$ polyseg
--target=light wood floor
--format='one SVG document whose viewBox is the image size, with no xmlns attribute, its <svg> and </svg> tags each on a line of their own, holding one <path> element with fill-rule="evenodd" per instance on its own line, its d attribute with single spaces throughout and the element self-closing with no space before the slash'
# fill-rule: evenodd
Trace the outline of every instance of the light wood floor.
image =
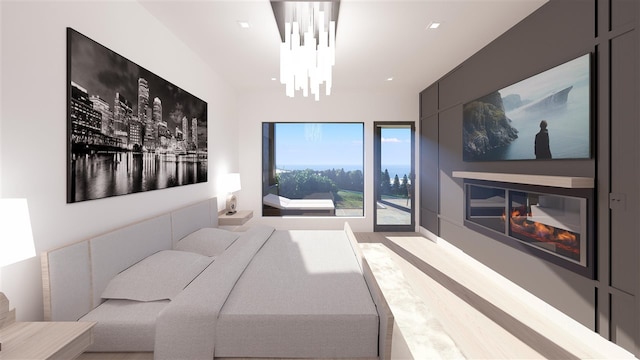
<svg viewBox="0 0 640 360">
<path fill-rule="evenodd" d="M 423 300 L 432 314 L 439 319 L 445 332 L 451 337 L 465 357 L 471 359 L 544 359 L 635 359 L 632 354 L 605 339 L 511 282 L 446 243 L 437 244 L 416 233 L 357 233 L 356 235 L 367 257 L 368 248 L 377 247 L 375 254 L 379 256 L 381 248 L 402 271 L 413 292 Z M 390 307 L 394 311 L 393 297 L 387 297 Z M 404 336 L 408 346 L 413 340 L 408 336 Z M 414 354 L 413 359 L 420 359 L 419 354 Z M 377 262 L 368 258 L 369 262 Z"/>
<path fill-rule="evenodd" d="M 145 353 L 85 353 L 76 359 L 80 360 L 153 360 L 153 352 L 147 352 Z"/>
</svg>

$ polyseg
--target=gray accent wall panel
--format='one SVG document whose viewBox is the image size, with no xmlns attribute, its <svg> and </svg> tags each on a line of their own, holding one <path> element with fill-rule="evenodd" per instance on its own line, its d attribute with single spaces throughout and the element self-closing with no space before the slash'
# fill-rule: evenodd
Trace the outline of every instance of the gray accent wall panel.
<svg viewBox="0 0 640 360">
<path fill-rule="evenodd" d="M 634 338 L 638 330 L 637 327 L 637 319 L 629 314 L 635 313 L 635 301 L 634 297 L 626 294 L 618 293 L 614 293 L 611 297 L 611 306 L 612 310 L 611 317 L 611 340 L 623 347 L 623 348 L 630 349 L 634 348 Z"/>
<path fill-rule="evenodd" d="M 439 207 L 439 164 L 438 127 L 437 84 L 434 85 L 424 90 L 420 95 L 420 112 L 421 116 L 419 129 L 420 137 L 420 154 L 419 158 L 420 170 L 420 225 L 435 235 L 439 235 L 438 217 Z"/>
<path fill-rule="evenodd" d="M 640 137 L 638 113 L 637 108 L 639 99 L 637 89 L 637 83 L 628 79 L 639 79 L 638 67 L 636 31 L 631 31 L 611 40 L 611 131 L 613 140 L 611 146 L 611 172 L 615 175 L 611 177 L 611 191 L 620 201 L 612 202 L 611 211 L 611 257 L 616 260 L 611 262 L 611 285 L 630 294 L 636 295 L 638 276 L 638 234 L 640 234 L 640 210 L 638 206 L 640 202 L 639 187 L 640 167 L 640 156 L 637 146 Z"/>
<path fill-rule="evenodd" d="M 636 20 L 636 17 L 639 11 L 640 1 L 636 0 L 620 0 L 611 2 L 611 30 L 617 30 L 623 27 L 633 25 Z"/>
<path fill-rule="evenodd" d="M 438 202 L 438 175 L 439 171 L 438 152 L 438 115 L 436 114 L 430 117 L 422 119 L 420 125 L 421 138 L 420 155 L 420 168 L 421 176 L 420 180 L 421 190 L 421 207 L 437 213 L 439 209 Z"/>
<path fill-rule="evenodd" d="M 438 109 L 438 88 L 436 83 L 423 91 L 420 95 L 420 117 L 423 118 L 437 113 Z"/>
<path fill-rule="evenodd" d="M 640 37 L 637 32 L 640 21 L 640 0 L 552 0 L 465 61 L 421 93 L 421 123 L 432 117 L 438 117 L 438 212 L 440 236 L 575 319 L 640 356 L 640 297 L 640 249 L 640 150 Z M 462 106 L 468 102 L 587 53 L 593 53 L 592 159 L 578 160 L 473 162 L 462 162 Z M 514 249 L 464 227 L 464 198 L 462 180 L 450 177 L 454 170 L 549 175 L 594 177 L 596 181 L 596 209 L 593 220 L 596 233 L 596 279 L 587 278 Z M 423 206 L 431 215 L 431 195 L 423 192 L 434 190 L 421 181 Z M 617 201 L 609 202 L 609 192 Z M 437 110 L 431 113 L 437 97 Z M 422 227 L 430 221 L 424 216 Z"/>
<path fill-rule="evenodd" d="M 545 5 L 474 55 L 439 81 L 439 104 L 441 110 L 472 100 L 536 74 L 552 67 L 593 50 L 593 43 L 595 7 L 592 1 L 552 1 L 551 7 Z"/>
<path fill-rule="evenodd" d="M 448 221 L 456 223 L 462 226 L 464 218 L 464 210 L 463 205 L 464 199 L 462 183 L 462 179 L 456 179 L 451 177 L 451 172 L 458 169 L 459 163 L 462 156 L 461 142 L 462 124 L 460 120 L 462 115 L 462 106 L 457 106 L 440 113 L 439 124 L 439 139 L 440 143 L 439 158 L 439 180 L 440 216 L 444 218 Z"/>
<path fill-rule="evenodd" d="M 435 235 L 439 236 L 440 234 L 438 213 L 427 209 L 422 208 L 420 212 L 420 225 L 424 228 L 428 230 Z"/>
</svg>

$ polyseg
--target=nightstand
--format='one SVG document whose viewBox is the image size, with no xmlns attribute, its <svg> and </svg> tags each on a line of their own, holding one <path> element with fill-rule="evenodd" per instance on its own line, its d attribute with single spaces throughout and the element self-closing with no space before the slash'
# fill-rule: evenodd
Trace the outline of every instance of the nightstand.
<svg viewBox="0 0 640 360">
<path fill-rule="evenodd" d="M 0 359 L 4 360 L 15 359 L 73 359 L 79 356 L 93 341 L 92 329 L 96 322 L 15 322 L 0 329 L 0 341 L 2 345 L 0 352 Z"/>
<path fill-rule="evenodd" d="M 242 226 L 246 223 L 251 219 L 253 215 L 253 211 L 249 210 L 238 210 L 235 214 L 227 215 L 226 212 L 219 214 L 218 221 L 219 227 L 223 229 L 234 231 L 242 231 Z"/>
</svg>

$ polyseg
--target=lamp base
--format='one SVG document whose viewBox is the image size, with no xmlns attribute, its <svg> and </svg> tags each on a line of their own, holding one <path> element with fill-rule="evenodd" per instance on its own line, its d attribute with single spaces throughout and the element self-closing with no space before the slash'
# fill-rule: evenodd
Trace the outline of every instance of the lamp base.
<svg viewBox="0 0 640 360">
<path fill-rule="evenodd" d="M 232 215 L 236 213 L 237 201 L 237 199 L 235 195 L 231 194 L 229 194 L 226 201 L 226 205 L 227 215 Z"/>
</svg>

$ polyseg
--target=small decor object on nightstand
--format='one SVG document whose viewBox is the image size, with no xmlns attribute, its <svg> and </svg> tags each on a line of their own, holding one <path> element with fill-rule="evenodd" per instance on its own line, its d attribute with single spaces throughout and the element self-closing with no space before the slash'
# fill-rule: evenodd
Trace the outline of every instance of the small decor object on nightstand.
<svg viewBox="0 0 640 360">
<path fill-rule="evenodd" d="M 229 194 L 226 201 L 226 214 L 231 215 L 235 214 L 237 210 L 237 197 L 232 193 L 241 190 L 241 186 L 240 175 L 239 173 L 231 173 L 226 175 L 225 184 L 226 190 Z"/>
</svg>

